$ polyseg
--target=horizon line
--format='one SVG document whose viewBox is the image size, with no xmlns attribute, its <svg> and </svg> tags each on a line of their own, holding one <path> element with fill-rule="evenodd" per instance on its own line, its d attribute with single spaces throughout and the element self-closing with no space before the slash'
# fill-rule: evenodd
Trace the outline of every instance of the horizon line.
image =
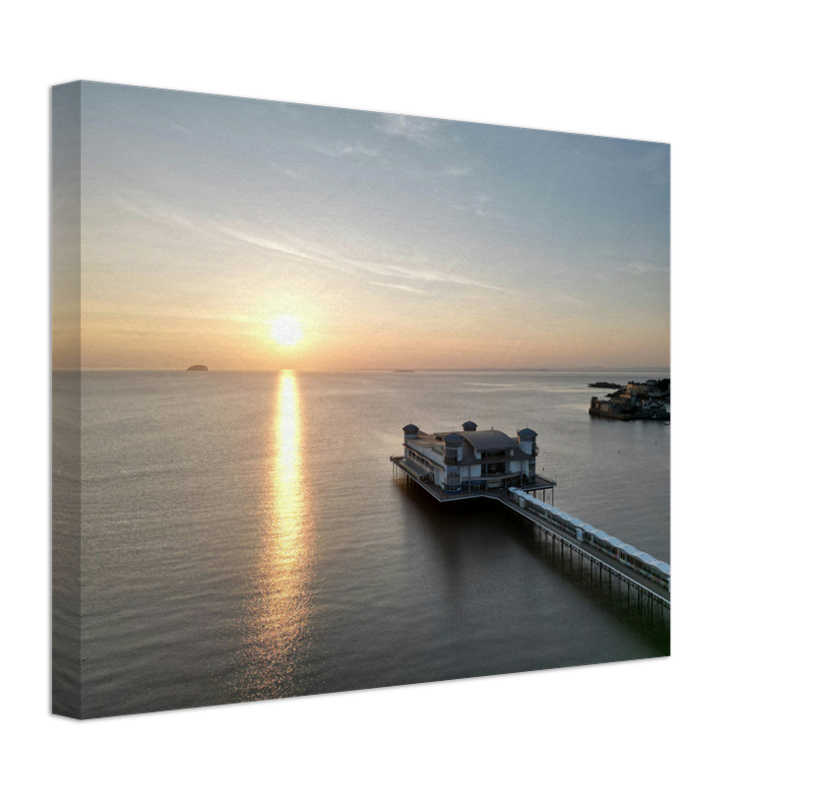
<svg viewBox="0 0 815 800">
<path fill-rule="evenodd" d="M 438 368 L 422 367 L 410 368 L 388 367 L 338 369 L 298 369 L 294 367 L 268 368 L 269 369 L 209 368 L 201 371 L 248 373 L 259 373 L 289 371 L 309 373 L 358 372 L 480 372 L 659 372 L 670 372 L 670 366 L 633 366 L 615 367 L 595 366 L 585 367 L 577 366 L 575 367 L 482 367 L 458 368 Z M 178 367 L 52 367 L 52 372 L 104 372 L 108 371 L 145 372 L 187 372 L 190 368 Z"/>
</svg>

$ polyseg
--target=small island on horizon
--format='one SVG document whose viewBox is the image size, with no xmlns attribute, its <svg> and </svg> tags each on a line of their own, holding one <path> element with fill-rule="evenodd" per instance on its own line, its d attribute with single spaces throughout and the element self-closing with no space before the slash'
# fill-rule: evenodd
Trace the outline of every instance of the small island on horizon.
<svg viewBox="0 0 815 800">
<path fill-rule="evenodd" d="M 186 371 L 209 371 L 207 365 L 197 364 L 188 367 Z"/>
</svg>

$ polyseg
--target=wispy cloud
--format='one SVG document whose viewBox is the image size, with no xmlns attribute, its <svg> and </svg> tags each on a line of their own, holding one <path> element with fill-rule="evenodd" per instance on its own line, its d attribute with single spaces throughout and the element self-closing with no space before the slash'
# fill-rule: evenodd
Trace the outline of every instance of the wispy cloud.
<svg viewBox="0 0 815 800">
<path fill-rule="evenodd" d="M 285 115 L 293 119 L 299 119 L 301 116 L 300 109 L 302 108 L 299 104 L 281 101 L 277 101 L 268 104 L 270 108 L 274 108 L 274 111 L 281 112 Z"/>
<path fill-rule="evenodd" d="M 594 158 L 602 157 L 604 170 L 608 175 L 625 176 L 636 179 L 641 185 L 664 186 L 669 184 L 670 170 L 670 147 L 664 144 L 607 139 L 585 137 L 587 140 L 582 147 L 572 153 L 569 160 L 577 164 L 588 155 Z M 564 170 L 558 170 L 558 175 Z"/>
<path fill-rule="evenodd" d="M 402 115 L 384 114 L 382 123 L 376 127 L 387 135 L 402 137 L 427 147 L 433 143 L 433 135 L 440 125 L 440 121 L 429 119 Z"/>
<path fill-rule="evenodd" d="M 385 287 L 389 289 L 394 289 L 411 293 L 422 294 L 427 294 L 427 292 L 421 289 L 403 284 L 395 284 L 373 281 L 368 281 L 369 285 Z"/>
<path fill-rule="evenodd" d="M 300 180 L 306 177 L 305 173 L 275 162 L 269 162 L 269 166 L 274 170 L 295 180 Z"/>
<path fill-rule="evenodd" d="M 669 182 L 670 171 L 669 148 L 663 145 L 654 145 L 641 156 L 639 162 L 639 167 L 641 172 L 652 185 L 667 185 Z"/>
<path fill-rule="evenodd" d="M 362 262 L 356 261 L 351 263 L 361 269 L 382 275 L 402 277 L 419 281 L 469 287 L 474 288 L 510 294 L 515 293 L 507 288 L 487 283 L 471 277 L 455 272 L 452 268 L 442 271 L 418 267 L 407 267 L 391 264 L 381 264 L 370 262 Z"/>
<path fill-rule="evenodd" d="M 456 211 L 463 212 L 472 213 L 480 217 L 489 217 L 506 222 L 510 219 L 506 214 L 492 210 L 489 196 L 485 194 L 480 194 L 472 198 L 468 204 L 457 203 L 452 206 Z"/>
<path fill-rule="evenodd" d="M 456 268 L 462 265 L 450 265 L 441 270 L 420 264 L 410 265 L 351 258 L 318 243 L 284 231 L 264 230 L 260 231 L 254 226 L 250 227 L 239 221 L 228 224 L 213 220 L 192 220 L 161 205 L 148 203 L 136 204 L 120 199 L 121 205 L 132 213 L 167 224 L 193 230 L 203 235 L 236 240 L 268 251 L 295 258 L 322 269 L 342 273 L 367 283 L 419 293 L 425 293 L 419 284 L 435 284 L 470 288 L 510 294 L 516 293 L 509 289 L 458 272 Z M 386 280 L 393 279 L 400 280 L 398 284 L 370 281 L 370 275 Z"/>
<path fill-rule="evenodd" d="M 335 157 L 358 155 L 373 157 L 377 155 L 379 151 L 374 148 L 357 145 L 348 144 L 340 141 L 331 147 L 318 146 L 314 148 L 318 153 Z"/>
<path fill-rule="evenodd" d="M 331 270 L 352 273 L 354 270 L 344 266 L 344 262 L 338 260 L 334 253 L 315 243 L 306 241 L 301 238 L 275 231 L 272 235 L 266 232 L 260 233 L 250 229 L 242 228 L 239 222 L 230 226 L 220 225 L 213 226 L 216 230 L 229 237 L 265 250 L 291 256 Z"/>
<path fill-rule="evenodd" d="M 239 230 L 225 226 L 215 226 L 216 229 L 230 237 L 267 250 L 297 257 L 298 259 L 310 260 L 314 260 L 314 254 L 281 241 Z"/>
<path fill-rule="evenodd" d="M 120 207 L 142 218 L 167 225 L 189 229 L 193 229 L 197 226 L 193 221 L 178 213 L 176 208 L 159 202 L 151 201 L 134 201 L 118 196 L 116 201 Z"/>
<path fill-rule="evenodd" d="M 650 263 L 641 261 L 633 261 L 617 269 L 618 272 L 636 276 L 639 276 L 654 272 L 662 272 L 666 273 L 669 271 L 667 267 L 658 267 Z"/>
<path fill-rule="evenodd" d="M 266 234 L 259 234 L 234 227 L 216 226 L 222 232 L 241 241 L 272 251 L 296 257 L 328 270 L 337 271 L 365 280 L 370 274 L 383 278 L 394 278 L 418 282 L 467 287 L 510 294 L 515 293 L 507 288 L 484 282 L 472 277 L 458 273 L 451 267 L 444 270 L 433 269 L 419 266 L 410 266 L 349 258 L 312 242 L 307 242 L 296 237 L 281 235 L 271 238 Z M 415 285 L 406 290 L 419 291 Z M 405 288 L 406 284 L 400 284 L 395 288 Z M 383 286 L 391 284 L 378 283 Z"/>
<path fill-rule="evenodd" d="M 196 133 L 187 127 L 174 122 L 168 121 L 167 123 L 170 128 L 174 130 L 180 131 L 192 137 L 196 138 L 200 138 Z"/>
</svg>

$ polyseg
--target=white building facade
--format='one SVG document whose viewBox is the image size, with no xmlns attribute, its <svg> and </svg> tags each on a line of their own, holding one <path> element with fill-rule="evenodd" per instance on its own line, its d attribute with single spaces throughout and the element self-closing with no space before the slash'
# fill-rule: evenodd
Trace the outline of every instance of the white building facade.
<svg viewBox="0 0 815 800">
<path fill-rule="evenodd" d="M 425 433 L 412 423 L 403 427 L 405 464 L 424 481 L 431 482 L 448 492 L 458 492 L 526 485 L 535 481 L 538 448 L 536 441 L 537 433 L 529 428 L 518 430 L 515 439 L 495 429 L 478 431 L 475 423 L 467 421 L 461 431 Z"/>
</svg>

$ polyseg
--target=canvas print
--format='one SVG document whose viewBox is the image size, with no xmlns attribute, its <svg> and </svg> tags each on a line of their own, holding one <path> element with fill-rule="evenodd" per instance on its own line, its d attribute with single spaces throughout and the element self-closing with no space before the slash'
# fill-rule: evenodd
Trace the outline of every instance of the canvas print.
<svg viewBox="0 0 815 800">
<path fill-rule="evenodd" d="M 53 424 L 52 698 L 54 713 L 83 719 L 669 656 L 670 649 L 670 150 L 667 144 L 82 81 L 52 89 L 52 394 Z"/>
</svg>

